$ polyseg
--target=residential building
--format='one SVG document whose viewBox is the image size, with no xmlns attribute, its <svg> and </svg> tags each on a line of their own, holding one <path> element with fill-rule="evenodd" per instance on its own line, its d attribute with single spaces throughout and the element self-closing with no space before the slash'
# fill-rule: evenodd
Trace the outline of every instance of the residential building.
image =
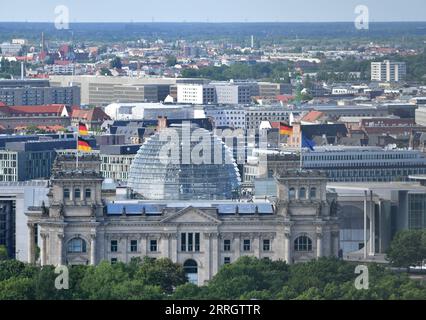
<svg viewBox="0 0 426 320">
<path fill-rule="evenodd" d="M 69 106 L 80 106 L 80 88 L 76 86 L 58 87 L 6 87 L 2 87 L 2 81 L 0 81 L 0 102 L 2 102 L 9 106 L 45 105 L 56 104 L 63 104 Z"/>
<path fill-rule="evenodd" d="M 405 62 L 397 62 L 386 60 L 382 62 L 371 62 L 371 80 L 381 82 L 399 82 L 405 80 L 406 74 L 406 66 Z"/>
</svg>

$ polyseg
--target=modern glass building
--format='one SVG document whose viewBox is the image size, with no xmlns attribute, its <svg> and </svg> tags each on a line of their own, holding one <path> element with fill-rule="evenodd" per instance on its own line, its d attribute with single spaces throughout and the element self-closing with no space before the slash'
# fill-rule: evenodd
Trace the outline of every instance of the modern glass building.
<svg viewBox="0 0 426 320">
<path fill-rule="evenodd" d="M 137 194 L 146 199 L 155 200 L 218 200 L 231 199 L 237 197 L 241 182 L 240 175 L 231 150 L 216 136 L 212 133 L 194 125 L 190 126 L 185 125 L 176 125 L 158 132 L 144 143 L 138 152 L 131 166 L 127 185 Z"/>
</svg>

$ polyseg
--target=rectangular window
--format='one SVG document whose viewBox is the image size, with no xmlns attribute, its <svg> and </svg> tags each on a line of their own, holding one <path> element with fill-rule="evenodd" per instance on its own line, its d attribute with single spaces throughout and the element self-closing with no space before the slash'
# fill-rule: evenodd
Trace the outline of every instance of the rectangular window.
<svg viewBox="0 0 426 320">
<path fill-rule="evenodd" d="M 224 241 L 224 251 L 227 252 L 231 251 L 231 240 L 227 239 L 225 240 Z"/>
<path fill-rule="evenodd" d="M 186 233 L 181 233 L 181 250 L 182 252 L 186 252 Z"/>
<path fill-rule="evenodd" d="M 118 241 L 116 240 L 111 240 L 111 247 L 110 245 L 111 252 L 117 252 L 118 250 Z"/>
<path fill-rule="evenodd" d="M 137 252 L 138 250 L 138 241 L 136 240 L 131 240 L 130 245 L 130 251 L 133 252 Z"/>
<path fill-rule="evenodd" d="M 271 251 L 271 243 L 269 239 L 264 239 L 263 242 L 263 251 Z"/>
<path fill-rule="evenodd" d="M 224 257 L 224 264 L 230 264 L 231 262 L 231 258 L 229 257 Z"/>
<path fill-rule="evenodd" d="M 192 252 L 193 250 L 193 233 L 188 233 L 188 248 L 187 248 L 189 252 Z"/>
<path fill-rule="evenodd" d="M 200 233 L 195 233 L 195 252 L 199 252 L 200 250 Z"/>
<path fill-rule="evenodd" d="M 250 251 L 251 249 L 251 240 L 249 239 L 245 239 L 243 242 L 243 251 Z"/>
<path fill-rule="evenodd" d="M 153 252 L 157 252 L 157 240 L 150 240 L 150 251 Z"/>
<path fill-rule="evenodd" d="M 111 264 L 116 264 L 118 262 L 117 258 L 111 258 Z"/>
</svg>

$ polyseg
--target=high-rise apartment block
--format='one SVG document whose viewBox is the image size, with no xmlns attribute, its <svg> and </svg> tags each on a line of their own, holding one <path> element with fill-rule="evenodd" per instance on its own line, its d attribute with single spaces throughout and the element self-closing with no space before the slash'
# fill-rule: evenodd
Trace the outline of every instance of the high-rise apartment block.
<svg viewBox="0 0 426 320">
<path fill-rule="evenodd" d="M 371 81 L 388 82 L 399 82 L 404 80 L 406 76 L 406 66 L 405 62 L 395 62 L 387 60 L 381 62 L 371 62 Z"/>
</svg>

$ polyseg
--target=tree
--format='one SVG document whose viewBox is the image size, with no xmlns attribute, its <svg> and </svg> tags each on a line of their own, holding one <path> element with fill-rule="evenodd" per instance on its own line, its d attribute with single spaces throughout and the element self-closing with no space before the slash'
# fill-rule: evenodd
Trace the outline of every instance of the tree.
<svg viewBox="0 0 426 320">
<path fill-rule="evenodd" d="M 141 264 L 139 269 L 135 275 L 135 279 L 140 280 L 149 285 L 158 286 L 167 293 L 170 294 L 172 293 L 174 288 L 187 282 L 187 278 L 182 266 L 174 263 L 169 259 L 155 259 L 145 258 Z"/>
<path fill-rule="evenodd" d="M 112 75 L 111 71 L 107 68 L 103 67 L 102 69 L 101 67 L 100 73 L 101 75 L 108 76 L 112 76 Z"/>
<path fill-rule="evenodd" d="M 110 64 L 110 68 L 112 69 L 116 68 L 114 69 L 121 69 L 122 67 L 122 63 L 121 58 L 116 56 L 115 58 L 111 60 Z"/>
<path fill-rule="evenodd" d="M 174 56 L 168 56 L 167 59 L 166 64 L 168 67 L 172 67 L 176 65 L 177 63 L 177 58 Z"/>
<path fill-rule="evenodd" d="M 0 261 L 7 260 L 8 258 L 8 254 L 6 246 L 2 245 L 0 245 Z"/>
<path fill-rule="evenodd" d="M 387 257 L 390 262 L 395 266 L 400 267 L 407 267 L 421 264 L 422 260 L 426 259 L 426 230 L 405 230 L 397 233 L 392 241 L 387 253 Z"/>
<path fill-rule="evenodd" d="M 117 294 L 123 295 L 123 290 L 113 290 L 116 286 L 129 281 L 129 276 L 123 263 L 111 264 L 107 261 L 103 261 L 97 266 L 88 268 L 84 277 L 81 282 L 82 295 L 88 298 L 87 299 L 97 300 L 102 299 L 121 299 Z"/>
<path fill-rule="evenodd" d="M 35 298 L 33 287 L 33 280 L 29 278 L 16 278 L 14 277 L 0 282 L 0 300 L 26 300 Z"/>
</svg>

